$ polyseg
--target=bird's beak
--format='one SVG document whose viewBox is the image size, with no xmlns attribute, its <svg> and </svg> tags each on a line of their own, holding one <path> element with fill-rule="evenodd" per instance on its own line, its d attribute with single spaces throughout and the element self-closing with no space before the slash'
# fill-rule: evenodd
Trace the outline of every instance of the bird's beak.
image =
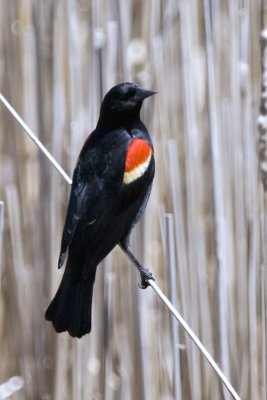
<svg viewBox="0 0 267 400">
<path fill-rule="evenodd" d="M 137 92 L 135 96 L 135 99 L 138 101 L 142 101 L 147 98 L 157 93 L 157 92 L 149 90 L 142 89 L 140 88 Z"/>
</svg>

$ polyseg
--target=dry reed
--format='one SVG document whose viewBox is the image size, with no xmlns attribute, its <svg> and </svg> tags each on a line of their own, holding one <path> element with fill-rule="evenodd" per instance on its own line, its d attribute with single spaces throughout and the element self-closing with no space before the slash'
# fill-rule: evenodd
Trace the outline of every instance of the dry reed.
<svg viewBox="0 0 267 400">
<path fill-rule="evenodd" d="M 132 80 L 159 92 L 153 103 L 145 104 L 143 117 L 154 139 L 157 168 L 155 184 L 145 216 L 132 236 L 132 248 L 153 271 L 159 285 L 169 294 L 181 313 L 216 359 L 243 399 L 261 400 L 266 398 L 266 267 L 267 261 L 265 195 L 259 179 L 259 161 L 257 123 L 260 102 L 261 66 L 260 32 L 264 27 L 266 11 L 259 0 L 226 1 L 174 0 L 121 0 L 15 1 L 0 0 L 0 89 L 67 172 L 71 174 L 81 145 L 95 124 L 102 94 L 116 82 Z M 25 386 L 11 397 L 19 400 L 147 399 L 217 400 L 229 398 L 215 375 L 191 341 L 170 317 L 151 289 L 138 290 L 138 274 L 118 248 L 99 266 L 94 297 L 93 332 L 78 342 L 66 334 L 56 335 L 49 324 L 44 321 L 44 311 L 56 289 L 62 274 L 56 267 L 61 233 L 69 188 L 4 109 L 0 106 L 0 198 L 5 204 L 5 223 L 2 231 L 0 211 L 0 255 L 2 242 L 0 300 L 0 384 L 15 375 L 23 377 Z"/>
</svg>

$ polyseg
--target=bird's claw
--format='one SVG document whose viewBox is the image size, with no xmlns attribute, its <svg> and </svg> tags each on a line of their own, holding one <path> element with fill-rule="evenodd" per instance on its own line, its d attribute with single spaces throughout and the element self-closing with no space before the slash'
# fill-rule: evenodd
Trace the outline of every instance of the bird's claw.
<svg viewBox="0 0 267 400">
<path fill-rule="evenodd" d="M 153 276 L 151 271 L 147 268 L 143 268 L 140 270 L 141 282 L 142 283 L 138 284 L 139 288 L 144 289 L 146 289 L 149 285 L 148 281 L 151 280 L 155 280 Z"/>
</svg>

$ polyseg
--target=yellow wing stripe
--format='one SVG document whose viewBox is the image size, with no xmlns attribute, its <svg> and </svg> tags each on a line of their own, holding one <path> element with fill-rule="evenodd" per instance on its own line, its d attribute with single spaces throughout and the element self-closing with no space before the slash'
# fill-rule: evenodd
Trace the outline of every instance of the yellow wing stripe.
<svg viewBox="0 0 267 400">
<path fill-rule="evenodd" d="M 132 183 L 134 181 L 138 179 L 145 173 L 149 166 L 151 158 L 151 153 L 146 160 L 138 165 L 138 166 L 134 168 L 130 171 L 126 171 L 124 174 L 123 179 L 123 183 L 126 184 Z"/>
</svg>

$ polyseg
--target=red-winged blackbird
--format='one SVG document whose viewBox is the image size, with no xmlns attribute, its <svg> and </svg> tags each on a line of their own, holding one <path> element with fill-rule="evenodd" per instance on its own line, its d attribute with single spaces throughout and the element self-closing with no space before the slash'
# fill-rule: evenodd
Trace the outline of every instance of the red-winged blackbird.
<svg viewBox="0 0 267 400">
<path fill-rule="evenodd" d="M 101 106 L 99 119 L 96 128 L 87 139 L 80 153 L 73 175 L 73 181 L 62 239 L 58 267 L 62 266 L 68 251 L 67 263 L 61 283 L 55 296 L 45 314 L 46 319 L 52 321 L 54 327 L 57 332 L 68 331 L 71 336 L 80 338 L 91 330 L 91 312 L 93 289 L 97 265 L 118 243 L 141 273 L 141 287 L 148 287 L 148 279 L 153 279 L 151 272 L 142 266 L 131 252 L 129 248 L 129 239 L 132 229 L 143 213 L 149 197 L 153 180 L 155 167 L 152 142 L 145 126 L 140 119 L 140 112 L 143 100 L 155 93 L 131 83 L 122 83 L 112 88 L 105 96 Z"/>
</svg>

